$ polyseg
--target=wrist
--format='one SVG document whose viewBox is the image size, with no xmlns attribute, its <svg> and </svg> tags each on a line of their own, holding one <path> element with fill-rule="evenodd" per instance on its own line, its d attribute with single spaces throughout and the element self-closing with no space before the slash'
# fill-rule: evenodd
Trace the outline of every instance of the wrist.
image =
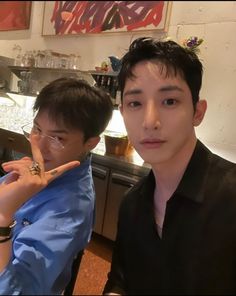
<svg viewBox="0 0 236 296">
<path fill-rule="evenodd" d="M 12 234 L 12 230 L 15 225 L 16 225 L 16 221 L 15 220 L 13 221 L 7 226 L 0 226 L 0 239 L 1 241 L 1 237 L 6 238 L 11 238 Z"/>
</svg>

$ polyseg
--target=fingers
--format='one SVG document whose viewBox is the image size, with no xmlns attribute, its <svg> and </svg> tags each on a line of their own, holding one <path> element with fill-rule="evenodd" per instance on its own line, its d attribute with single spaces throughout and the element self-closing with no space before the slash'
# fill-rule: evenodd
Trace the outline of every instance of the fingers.
<svg viewBox="0 0 236 296">
<path fill-rule="evenodd" d="M 40 171 L 39 175 L 44 174 L 44 163 L 42 155 L 37 143 L 36 138 L 35 136 L 30 136 L 30 140 L 32 153 L 33 157 L 33 164 L 31 158 L 26 156 L 27 157 L 24 157 L 19 160 L 15 160 L 4 163 L 2 163 L 2 166 L 5 172 L 9 172 L 17 168 L 19 169 L 19 166 L 25 167 L 29 168 L 36 163 L 40 164 L 39 165 Z"/>
<path fill-rule="evenodd" d="M 31 163 L 32 161 L 32 159 L 31 158 L 26 156 L 27 157 L 24 157 L 20 159 L 7 161 L 8 162 L 3 162 L 2 165 L 7 166 L 5 165 L 10 165 L 16 163 L 22 163 L 26 162 Z"/>
<path fill-rule="evenodd" d="M 30 157 L 26 156 L 22 157 L 20 160 L 28 161 L 32 161 L 32 159 Z"/>
<path fill-rule="evenodd" d="M 25 158 L 27 159 L 15 160 L 3 163 L 2 164 L 2 168 L 3 168 L 5 172 L 9 172 L 16 169 L 16 167 L 29 167 L 29 166 L 32 162 L 33 161 L 29 158 Z"/>
<path fill-rule="evenodd" d="M 36 137 L 37 139 L 37 136 L 31 135 L 30 136 L 31 149 L 32 151 L 33 160 L 39 164 L 41 171 L 41 173 L 44 173 L 44 163 L 42 155 L 40 150 L 37 144 Z"/>
<path fill-rule="evenodd" d="M 52 181 L 59 176 L 65 172 L 80 165 L 80 162 L 78 161 L 71 161 L 71 162 L 64 164 L 54 169 L 47 172 L 45 172 L 46 177 L 48 182 L 50 182 Z"/>
</svg>

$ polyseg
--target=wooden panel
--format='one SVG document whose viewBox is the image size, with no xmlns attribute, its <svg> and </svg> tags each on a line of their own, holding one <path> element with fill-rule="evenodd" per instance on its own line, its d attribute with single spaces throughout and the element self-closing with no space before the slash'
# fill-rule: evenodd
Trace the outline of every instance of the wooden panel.
<svg viewBox="0 0 236 296">
<path fill-rule="evenodd" d="M 7 149 L 12 150 L 14 150 L 20 152 L 24 154 L 31 155 L 31 150 L 30 145 L 26 138 L 25 138 L 23 134 L 19 134 L 8 130 L 2 129 L 0 129 L 0 146 Z"/>
<path fill-rule="evenodd" d="M 96 198 L 96 202 L 95 206 L 96 206 L 94 231 L 99 234 L 102 234 L 102 230 L 105 211 L 105 206 L 107 194 L 108 181 L 109 177 L 109 169 L 103 166 L 98 165 L 96 164 L 92 164 L 93 176 L 94 183 L 95 187 Z"/>
<path fill-rule="evenodd" d="M 129 174 L 125 174 L 122 172 L 117 171 L 113 171 L 110 175 L 109 186 L 106 206 L 105 210 L 105 214 L 102 235 L 109 239 L 114 241 L 116 237 L 117 228 L 118 216 L 120 205 L 123 199 L 126 192 L 134 185 L 140 180 L 140 177 L 133 175 Z"/>
</svg>

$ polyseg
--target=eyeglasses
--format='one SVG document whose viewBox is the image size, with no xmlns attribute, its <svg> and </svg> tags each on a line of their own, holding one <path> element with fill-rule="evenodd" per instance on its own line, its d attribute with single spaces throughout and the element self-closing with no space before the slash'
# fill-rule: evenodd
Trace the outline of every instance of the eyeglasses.
<svg viewBox="0 0 236 296">
<path fill-rule="evenodd" d="M 42 138 L 46 138 L 49 144 L 50 149 L 59 150 L 65 149 L 64 148 L 64 146 L 57 137 L 53 137 L 45 134 L 40 131 L 37 127 L 31 125 L 33 124 L 30 123 L 23 126 L 22 125 L 22 130 L 24 135 L 29 142 L 30 140 L 30 135 L 36 135 L 40 137 L 40 139 Z"/>
</svg>

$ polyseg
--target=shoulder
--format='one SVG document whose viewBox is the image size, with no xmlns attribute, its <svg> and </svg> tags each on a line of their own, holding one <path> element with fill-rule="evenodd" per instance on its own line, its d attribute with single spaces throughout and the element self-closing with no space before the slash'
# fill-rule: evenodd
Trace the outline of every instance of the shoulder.
<svg viewBox="0 0 236 296">
<path fill-rule="evenodd" d="M 210 189 L 212 193 L 213 194 L 221 199 L 225 201 L 231 201 L 236 207 L 236 164 L 229 161 L 217 155 L 213 154 L 211 163 L 210 168 L 208 174 L 208 184 L 210 184 L 211 189 Z"/>
<path fill-rule="evenodd" d="M 205 146 L 199 141 L 198 142 L 195 151 L 195 156 L 193 160 L 194 162 L 194 168 L 198 168 L 196 172 L 199 174 L 205 175 L 206 179 L 206 181 L 216 183 L 217 187 L 222 184 L 231 183 L 233 179 L 235 184 L 236 172 L 236 164 L 227 160 L 220 156 L 216 154 L 215 154 Z"/>
<path fill-rule="evenodd" d="M 225 159 L 216 154 L 212 154 L 212 158 L 211 165 L 210 173 L 214 175 L 218 175 L 222 183 L 223 182 L 227 182 L 231 183 L 233 181 L 235 185 L 236 177 L 236 164 Z"/>
</svg>

